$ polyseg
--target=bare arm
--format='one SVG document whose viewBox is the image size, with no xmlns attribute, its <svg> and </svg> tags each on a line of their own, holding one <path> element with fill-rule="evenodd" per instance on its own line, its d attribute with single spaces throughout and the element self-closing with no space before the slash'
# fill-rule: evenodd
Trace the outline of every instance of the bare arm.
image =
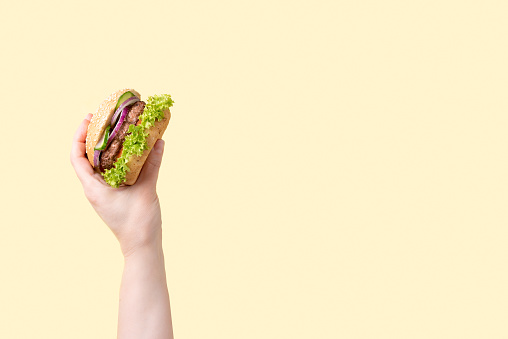
<svg viewBox="0 0 508 339">
<path fill-rule="evenodd" d="M 164 264 L 164 259 L 161 241 L 157 240 L 153 245 L 138 250 L 125 257 L 125 263 L 120 292 L 120 299 L 118 333 L 118 338 L 124 339 L 129 338 L 173 338 L 171 323 L 171 316 Z"/>
<path fill-rule="evenodd" d="M 156 191 L 156 185 L 163 152 L 164 144 L 161 140 L 157 141 L 146 162 L 135 185 L 115 189 L 106 184 L 100 175 L 93 170 L 85 155 L 85 136 L 92 115 L 88 115 L 75 133 L 71 154 L 71 162 L 83 186 L 86 196 L 98 214 L 114 233 L 118 240 L 124 257 L 124 269 L 120 291 L 118 338 L 123 339 L 137 338 L 166 339 L 173 339 L 171 316 L 162 248 L 162 222 L 159 201 Z"/>
</svg>

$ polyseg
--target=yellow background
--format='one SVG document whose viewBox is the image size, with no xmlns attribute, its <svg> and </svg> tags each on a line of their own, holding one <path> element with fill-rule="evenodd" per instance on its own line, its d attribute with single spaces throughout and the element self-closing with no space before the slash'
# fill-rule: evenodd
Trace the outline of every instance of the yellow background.
<svg viewBox="0 0 508 339">
<path fill-rule="evenodd" d="M 118 293 L 123 262 L 116 240 L 87 202 L 68 159 L 72 136 L 83 118 L 114 90 L 132 86 L 144 96 L 169 92 L 175 100 L 171 122 L 165 136 L 166 148 L 158 190 L 163 210 L 164 245 L 176 338 L 508 338 L 508 297 L 507 160 L 508 130 L 508 6 L 505 1 L 121 1 L 48 1 L 4 2 L 0 23 L 1 158 L 0 299 L 0 338 L 112 338 L 116 336 Z"/>
</svg>

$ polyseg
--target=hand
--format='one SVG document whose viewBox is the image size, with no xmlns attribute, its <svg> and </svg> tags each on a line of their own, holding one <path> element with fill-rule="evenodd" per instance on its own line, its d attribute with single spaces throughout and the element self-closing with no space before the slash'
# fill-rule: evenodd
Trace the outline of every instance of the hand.
<svg viewBox="0 0 508 339">
<path fill-rule="evenodd" d="M 159 245 L 161 241 L 161 213 L 159 201 L 156 192 L 156 185 L 163 154 L 164 144 L 163 140 L 158 140 L 149 155 L 141 171 L 137 181 L 134 185 L 113 188 L 104 181 L 101 174 L 94 171 L 86 156 L 85 140 L 88 126 L 93 115 L 89 114 L 81 124 L 75 134 L 72 146 L 70 159 L 77 175 L 82 184 L 87 198 L 97 213 L 113 232 L 119 241 L 124 257 L 128 256 L 137 250 L 146 246 Z"/>
</svg>

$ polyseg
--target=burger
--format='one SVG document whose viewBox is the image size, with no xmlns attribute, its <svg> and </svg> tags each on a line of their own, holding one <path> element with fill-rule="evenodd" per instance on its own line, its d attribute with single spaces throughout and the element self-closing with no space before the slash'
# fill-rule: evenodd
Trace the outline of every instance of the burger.
<svg viewBox="0 0 508 339">
<path fill-rule="evenodd" d="M 168 125 L 171 114 L 169 109 L 174 103 L 169 94 L 149 96 L 145 103 L 138 92 L 132 89 L 124 89 L 111 94 L 99 107 L 91 120 L 87 131 L 86 142 L 86 151 L 88 159 L 96 172 L 101 173 L 106 183 L 113 187 L 117 188 L 122 185 L 134 185 L 147 158 L 156 141 L 161 138 Z"/>
</svg>

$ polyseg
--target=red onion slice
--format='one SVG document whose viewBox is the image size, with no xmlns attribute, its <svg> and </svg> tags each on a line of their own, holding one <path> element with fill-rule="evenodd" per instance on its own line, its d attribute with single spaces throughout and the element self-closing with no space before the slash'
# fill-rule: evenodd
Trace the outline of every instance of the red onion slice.
<svg viewBox="0 0 508 339">
<path fill-rule="evenodd" d="M 98 168 L 99 166 L 99 161 L 100 155 L 102 151 L 98 150 L 97 149 L 94 153 L 94 167 Z"/>
<path fill-rule="evenodd" d="M 129 107 L 127 106 L 123 108 L 123 111 L 114 129 L 111 133 L 107 142 L 107 144 L 106 149 L 116 135 L 126 117 L 129 110 Z"/>
<path fill-rule="evenodd" d="M 111 120 L 111 126 L 113 126 L 115 125 L 118 118 L 123 111 L 125 107 L 131 105 L 140 100 L 138 97 L 134 96 L 125 100 L 118 108 L 114 114 Z"/>
</svg>

